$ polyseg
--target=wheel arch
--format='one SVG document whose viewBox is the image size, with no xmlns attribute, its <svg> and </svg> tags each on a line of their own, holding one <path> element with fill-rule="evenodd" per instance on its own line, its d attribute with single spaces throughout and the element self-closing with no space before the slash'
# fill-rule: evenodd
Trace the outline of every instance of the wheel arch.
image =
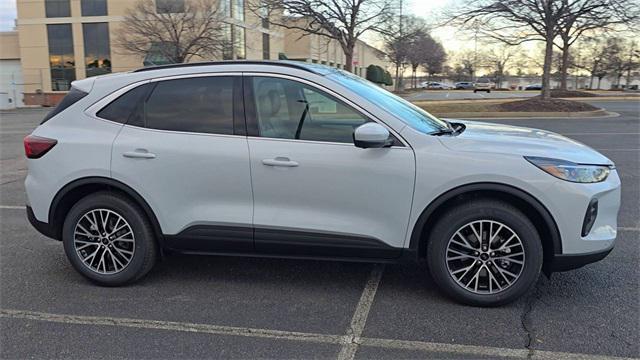
<svg viewBox="0 0 640 360">
<path fill-rule="evenodd" d="M 473 183 L 450 189 L 439 196 L 424 209 L 412 229 L 409 248 L 420 258 L 424 258 L 426 254 L 426 242 L 430 235 L 430 231 L 447 209 L 474 198 L 489 198 L 507 201 L 522 211 L 534 224 L 540 235 L 544 253 L 544 262 L 546 263 L 552 260 L 556 254 L 562 254 L 562 247 L 561 238 L 557 224 L 549 211 L 537 198 L 525 191 L 510 185 L 498 183 Z"/>
<path fill-rule="evenodd" d="M 48 221 L 52 228 L 52 233 L 55 239 L 61 240 L 63 224 L 66 215 L 75 203 L 90 194 L 100 191 L 105 191 L 116 192 L 122 194 L 134 202 L 142 209 L 149 220 L 153 228 L 155 237 L 159 240 L 159 245 L 163 246 L 163 234 L 160 225 L 154 212 L 144 198 L 132 188 L 121 182 L 110 178 L 100 177 L 86 177 L 72 181 L 60 189 L 54 197 L 49 210 Z"/>
</svg>

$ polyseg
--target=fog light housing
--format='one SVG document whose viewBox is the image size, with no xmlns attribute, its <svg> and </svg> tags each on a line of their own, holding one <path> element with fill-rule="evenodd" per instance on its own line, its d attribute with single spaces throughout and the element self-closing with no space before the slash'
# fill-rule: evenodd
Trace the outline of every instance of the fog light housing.
<svg viewBox="0 0 640 360">
<path fill-rule="evenodd" d="M 598 200 L 593 198 L 589 204 L 586 211 L 583 223 L 582 230 L 582 237 L 587 236 L 591 230 L 595 222 L 598 212 Z"/>
</svg>

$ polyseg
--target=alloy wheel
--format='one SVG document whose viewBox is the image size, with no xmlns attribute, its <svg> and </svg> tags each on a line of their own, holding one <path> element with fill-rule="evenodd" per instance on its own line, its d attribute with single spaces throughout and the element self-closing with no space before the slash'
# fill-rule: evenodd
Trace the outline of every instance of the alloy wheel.
<svg viewBox="0 0 640 360">
<path fill-rule="evenodd" d="M 523 244 L 519 237 L 513 230 L 503 223 L 493 220 L 478 220 L 466 224 L 459 228 L 449 240 L 446 250 L 446 258 L 447 268 L 451 277 L 464 289 L 476 294 L 494 294 L 504 291 L 516 283 L 522 273 L 525 263 L 525 252 Z"/>
<path fill-rule="evenodd" d="M 106 275 L 118 273 L 127 267 L 133 258 L 135 250 L 135 238 L 131 226 L 122 216 L 109 209 L 94 209 L 85 213 L 77 222 L 74 231 L 74 248 L 82 263 L 88 268 L 97 273 Z"/>
</svg>

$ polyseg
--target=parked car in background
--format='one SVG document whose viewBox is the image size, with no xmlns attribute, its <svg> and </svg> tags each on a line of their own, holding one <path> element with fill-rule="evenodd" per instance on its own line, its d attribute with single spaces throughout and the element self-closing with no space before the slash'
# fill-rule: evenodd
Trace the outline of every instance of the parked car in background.
<svg viewBox="0 0 640 360">
<path fill-rule="evenodd" d="M 105 286 L 125 285 L 143 277 L 160 257 L 170 253 L 255 256 L 379 262 L 426 261 L 436 283 L 454 299 L 471 305 L 494 306 L 517 300 L 537 283 L 540 273 L 574 269 L 606 257 L 615 245 L 621 182 L 613 162 L 595 150 L 557 134 L 529 128 L 458 120 L 444 121 L 358 76 L 335 68 L 300 62 L 244 62 L 184 63 L 76 80 L 63 100 L 23 142 L 29 171 L 25 181 L 27 218 L 40 233 L 60 241 L 73 268 L 92 281 Z M 47 246 L 53 257 L 59 257 L 59 248 Z"/>
<path fill-rule="evenodd" d="M 478 92 L 479 91 L 485 91 L 490 94 L 491 90 L 491 89 L 495 88 L 495 83 L 491 82 L 487 80 L 480 80 L 474 83 L 474 93 Z"/>
<path fill-rule="evenodd" d="M 525 87 L 525 90 L 542 90 L 542 84 L 530 84 Z"/>
<path fill-rule="evenodd" d="M 423 82 L 419 84 L 419 87 L 423 89 L 445 90 L 451 89 L 451 86 L 438 82 Z"/>
<path fill-rule="evenodd" d="M 457 82 L 454 84 L 454 88 L 457 90 L 463 90 L 470 89 L 474 89 L 474 83 L 472 82 Z"/>
</svg>

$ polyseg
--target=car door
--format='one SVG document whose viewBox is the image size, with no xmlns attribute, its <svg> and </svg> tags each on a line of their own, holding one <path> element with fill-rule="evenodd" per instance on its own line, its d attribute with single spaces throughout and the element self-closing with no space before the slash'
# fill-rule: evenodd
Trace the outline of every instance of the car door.
<svg viewBox="0 0 640 360">
<path fill-rule="evenodd" d="M 165 237 L 166 247 L 188 251 L 253 250 L 251 222 L 253 203 L 251 189 L 248 148 L 244 127 L 241 85 L 241 75 L 221 75 L 192 76 L 154 81 L 128 92 L 137 98 L 128 102 L 137 104 L 114 142 L 112 150 L 112 176 L 133 188 L 148 202 L 158 219 Z M 126 94 L 116 100 L 125 99 Z"/>
<path fill-rule="evenodd" d="M 374 149 L 356 148 L 353 143 L 353 132 L 356 127 L 373 119 L 326 89 L 322 89 L 305 80 L 272 75 L 245 76 L 244 90 L 254 201 L 254 237 L 256 250 L 265 253 L 342 257 L 366 257 L 385 258 L 399 256 L 407 229 L 414 187 L 415 161 L 412 149 L 396 137 L 393 147 Z"/>
</svg>

